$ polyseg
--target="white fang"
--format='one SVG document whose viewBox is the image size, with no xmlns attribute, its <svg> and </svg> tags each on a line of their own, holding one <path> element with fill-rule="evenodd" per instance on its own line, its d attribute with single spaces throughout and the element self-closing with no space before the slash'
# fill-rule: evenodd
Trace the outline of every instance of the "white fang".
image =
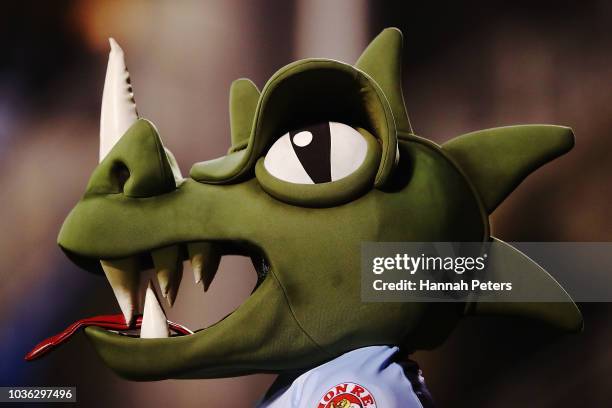
<svg viewBox="0 0 612 408">
<path fill-rule="evenodd" d="M 124 315 L 126 323 L 130 325 L 134 315 L 138 308 L 139 274 L 136 265 L 136 260 L 131 258 L 120 260 L 115 260 L 109 261 L 101 260 L 100 263 L 111 286 L 121 310 Z"/>
<path fill-rule="evenodd" d="M 169 331 L 166 316 L 160 304 L 154 291 L 153 285 L 151 281 L 149 281 L 146 291 L 143 317 L 140 334 L 140 338 L 165 338 L 169 337 Z"/>
</svg>

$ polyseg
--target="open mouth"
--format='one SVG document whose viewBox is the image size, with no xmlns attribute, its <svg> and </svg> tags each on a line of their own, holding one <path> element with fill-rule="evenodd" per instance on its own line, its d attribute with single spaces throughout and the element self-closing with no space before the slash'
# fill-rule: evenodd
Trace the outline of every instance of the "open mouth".
<svg viewBox="0 0 612 408">
<path fill-rule="evenodd" d="M 29 361 L 37 359 L 48 353 L 67 341 L 82 328 L 93 326 L 99 327 L 116 334 L 139 339 L 159 339 L 192 335 L 204 328 L 193 331 L 183 325 L 168 320 L 162 306 L 164 302 L 170 307 L 174 304 L 182 278 L 184 260 L 188 260 L 193 270 L 195 283 L 202 283 L 206 292 L 215 277 L 222 255 L 242 255 L 250 257 L 257 274 L 257 281 L 251 294 L 261 285 L 270 270 L 270 266 L 262 251 L 257 247 L 246 243 L 226 242 L 188 242 L 142 252 L 120 259 L 102 259 L 98 262 L 112 288 L 122 313 L 115 315 L 104 315 L 86 318 L 73 323 L 61 332 L 43 341 L 33 348 L 24 358 Z"/>
</svg>

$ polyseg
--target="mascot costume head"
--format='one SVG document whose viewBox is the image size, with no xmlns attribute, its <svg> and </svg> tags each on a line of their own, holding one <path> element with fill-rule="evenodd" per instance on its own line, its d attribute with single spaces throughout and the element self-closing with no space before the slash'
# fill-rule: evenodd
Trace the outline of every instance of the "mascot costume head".
<svg viewBox="0 0 612 408">
<path fill-rule="evenodd" d="M 354 65 L 326 59 L 306 59 L 287 65 L 274 74 L 261 91 L 248 79 L 237 79 L 230 88 L 231 146 L 226 156 L 195 164 L 185 178 L 152 122 L 138 116 L 122 49 L 112 40 L 101 111 L 100 162 L 92 174 L 83 197 L 69 214 L 59 233 L 58 245 L 80 268 L 107 276 L 120 306 L 123 320 L 112 324 L 133 328 L 130 334 L 104 329 L 114 325 L 92 324 L 84 331 L 105 363 L 122 377 L 137 380 L 177 378 L 215 378 L 265 372 L 280 373 L 311 368 L 358 348 L 373 345 L 398 346 L 407 353 L 440 345 L 463 316 L 477 314 L 522 316 L 541 320 L 568 332 L 582 328 L 580 312 L 554 279 L 521 253 L 490 236 L 488 216 L 526 176 L 539 167 L 570 150 L 574 143 L 571 129 L 562 126 L 530 125 L 496 128 L 459 136 L 441 145 L 413 133 L 401 90 L 401 32 L 393 28 L 382 31 Z M 488 242 L 494 240 L 507 248 L 503 262 L 489 261 L 497 276 L 520 274 L 567 301 L 554 303 L 478 302 L 477 297 L 462 303 L 362 302 L 360 295 L 360 255 L 362 241 L 427 241 Z M 223 254 L 249 255 L 257 271 L 258 283 L 249 298 L 231 314 L 212 326 L 192 332 L 166 320 L 160 298 L 172 304 L 179 293 L 183 261 L 190 260 L 196 277 L 208 289 Z M 153 267 L 160 287 L 141 285 L 140 273 Z"/>
</svg>

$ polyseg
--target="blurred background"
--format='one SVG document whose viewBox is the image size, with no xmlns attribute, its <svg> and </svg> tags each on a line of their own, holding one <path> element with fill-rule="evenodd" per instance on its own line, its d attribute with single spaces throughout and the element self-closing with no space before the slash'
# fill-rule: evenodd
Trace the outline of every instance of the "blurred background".
<svg viewBox="0 0 612 408">
<path fill-rule="evenodd" d="M 40 361 L 26 364 L 21 358 L 36 343 L 82 317 L 119 311 L 106 279 L 79 270 L 64 257 L 54 241 L 63 220 L 83 192 L 88 178 L 98 161 L 99 110 L 108 50 L 108 37 L 113 35 L 125 50 L 140 114 L 154 121 L 185 174 L 193 163 L 223 155 L 229 146 L 228 91 L 232 79 L 249 76 L 260 88 L 278 68 L 298 58 L 329 57 L 353 63 L 367 43 L 386 26 L 397 26 L 405 33 L 403 92 L 416 134 L 441 142 L 472 130 L 519 123 L 549 123 L 571 126 L 576 134 L 576 149 L 531 175 L 492 216 L 494 234 L 507 241 L 612 241 L 612 1 L 500 1 L 428 2 L 347 0 L 122 2 L 98 1 L 11 2 L 3 5 L 0 14 L 0 250 L 0 385 L 77 385 L 80 406 L 147 406 L 252 407 L 275 377 L 267 374 L 219 380 L 137 383 L 124 381 L 105 368 L 82 334 Z M 416 353 L 438 407 L 608 407 L 612 398 L 612 308 L 610 304 L 582 304 L 586 330 L 581 335 L 561 336 L 527 321 L 475 319 L 464 320 L 441 349 Z M 176 306 L 167 313 L 191 327 L 205 327 L 233 310 L 247 297 L 256 279 L 248 259 L 224 258 L 219 274 L 206 296 L 192 282 L 191 269 L 187 267 Z"/>
</svg>

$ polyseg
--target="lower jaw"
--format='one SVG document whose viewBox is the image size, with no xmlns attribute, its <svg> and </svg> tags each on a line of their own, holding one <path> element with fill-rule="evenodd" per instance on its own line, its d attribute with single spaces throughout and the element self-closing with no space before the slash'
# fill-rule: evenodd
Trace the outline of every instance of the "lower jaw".
<svg viewBox="0 0 612 408">
<path fill-rule="evenodd" d="M 215 346 L 201 346 L 207 336 L 206 329 L 187 336 L 173 336 L 166 338 L 143 339 L 135 337 L 118 334 L 102 328 L 93 326 L 85 328 L 85 334 L 104 363 L 119 376 L 125 379 L 135 381 L 153 381 L 169 379 L 195 379 L 232 377 L 268 371 L 255 366 L 255 362 L 249 362 L 242 353 L 220 352 L 214 350 Z"/>
<path fill-rule="evenodd" d="M 330 355 L 314 343 L 298 323 L 288 307 L 285 295 L 274 274 L 270 274 L 253 294 L 230 315 L 216 323 L 189 335 L 164 338 L 136 338 L 119 334 L 97 327 L 87 327 L 85 333 L 104 363 L 121 377 L 131 380 L 144 381 L 167 379 L 184 379 L 232 377 L 257 373 L 275 373 L 303 368 L 318 361 L 324 362 Z M 281 341 L 272 339 L 286 339 Z"/>
<path fill-rule="evenodd" d="M 327 361 L 330 356 L 315 348 L 304 350 L 276 350 L 266 347 L 262 350 L 252 347 L 241 348 L 236 344 L 230 345 L 237 350 L 214 350 L 215 346 L 203 346 L 199 343 L 207 336 L 206 329 L 188 336 L 178 336 L 156 339 L 141 339 L 122 335 L 97 327 L 87 327 L 85 333 L 104 363 L 120 377 L 133 381 L 154 381 L 170 379 L 205 379 L 234 377 L 259 373 L 269 373 L 273 374 L 304 369 Z"/>
<path fill-rule="evenodd" d="M 85 333 L 99 355 L 108 367 L 124 378 L 137 381 L 146 381 L 167 379 L 176 377 L 184 370 L 186 357 L 185 350 L 189 349 L 195 334 L 187 336 L 173 336 L 165 338 L 143 339 L 136 337 L 116 333 L 99 327 L 92 326 L 85 329 Z"/>
</svg>

